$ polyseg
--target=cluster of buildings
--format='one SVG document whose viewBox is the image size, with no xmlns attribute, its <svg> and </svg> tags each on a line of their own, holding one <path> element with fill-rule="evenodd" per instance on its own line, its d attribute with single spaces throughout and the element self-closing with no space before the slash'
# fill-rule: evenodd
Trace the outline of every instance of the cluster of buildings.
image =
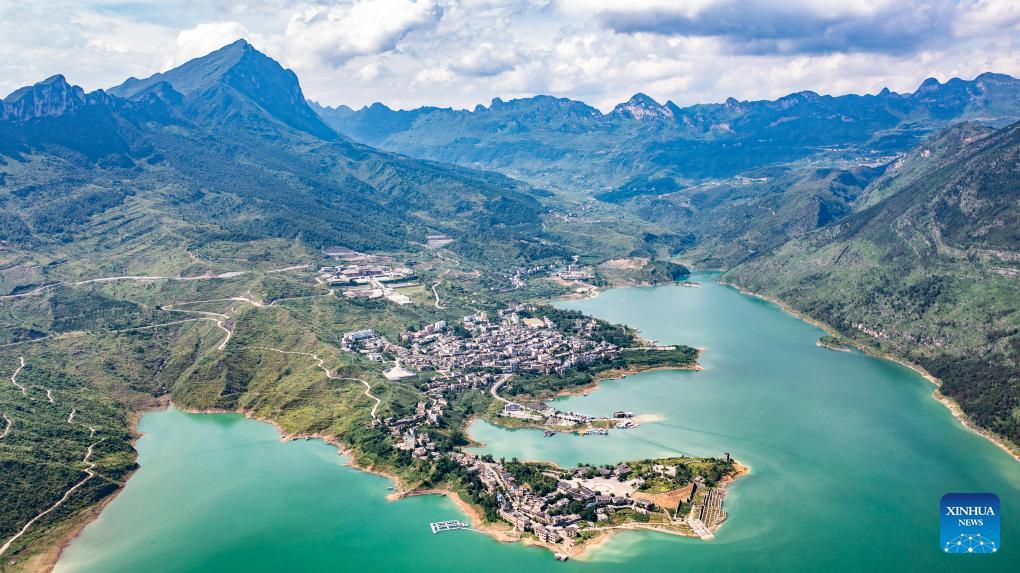
<svg viewBox="0 0 1020 573">
<path fill-rule="evenodd" d="M 580 425 L 590 426 L 594 422 L 614 424 L 619 428 L 627 428 L 636 427 L 632 422 L 614 422 L 611 418 L 590 416 L 575 412 L 558 410 L 546 404 L 522 404 L 515 402 L 507 402 L 499 413 L 500 416 L 516 419 L 541 423 L 542 425 L 570 429 Z M 587 428 L 581 432 L 583 436 L 588 433 L 605 435 L 609 432 L 602 426 Z M 551 436 L 554 432 L 550 431 L 546 434 Z"/>
<path fill-rule="evenodd" d="M 345 333 L 340 344 L 346 351 L 362 353 L 372 360 L 395 360 L 395 366 L 385 372 L 388 378 L 396 370 L 404 377 L 427 372 L 417 384 L 425 393 L 412 412 L 372 422 L 390 432 L 395 448 L 409 453 L 414 459 L 429 462 L 449 458 L 476 476 L 498 503 L 497 514 L 520 531 L 533 533 L 542 543 L 570 550 L 584 531 L 613 523 L 613 514 L 622 510 L 646 514 L 656 509 L 653 502 L 635 493 L 646 481 L 624 463 L 614 467 L 544 470 L 545 475 L 556 480 L 556 490 L 539 495 L 528 484 L 520 484 L 505 465 L 438 444 L 432 429 L 440 428 L 450 393 L 485 387 L 498 399 L 497 390 L 514 372 L 557 373 L 582 363 L 615 357 L 621 349 L 590 337 L 599 324 L 592 319 L 578 319 L 567 334 L 548 318 L 534 316 L 531 305 L 518 305 L 499 311 L 494 318 L 480 312 L 463 318 L 463 327 L 452 328 L 443 320 L 403 334 L 398 345 L 369 329 Z M 630 425 L 631 412 L 618 411 L 610 418 L 593 418 L 579 413 L 560 411 L 543 404 L 520 404 L 507 401 L 502 411 L 505 416 L 538 422 L 547 426 L 591 425 L 596 422 Z M 689 505 L 688 524 L 697 531 L 713 528 L 727 518 L 722 508 L 723 491 L 704 487 L 703 480 L 689 485 L 677 512 Z M 676 467 L 655 465 L 651 471 L 656 474 L 676 476 Z"/>
<path fill-rule="evenodd" d="M 581 281 L 593 279 L 593 275 L 591 271 L 586 269 L 581 265 L 577 264 L 568 264 L 554 269 L 554 274 L 562 280 L 571 281 Z"/>
<path fill-rule="evenodd" d="M 319 279 L 333 287 L 341 288 L 345 298 L 365 298 L 369 299 L 384 298 L 400 305 L 411 304 L 411 298 L 399 293 L 395 289 L 417 286 L 416 276 L 411 269 L 404 267 L 395 267 L 377 262 L 370 264 L 352 264 L 333 266 L 324 266 L 319 269 Z"/>
<path fill-rule="evenodd" d="M 559 373 L 578 365 L 615 357 L 620 349 L 615 345 L 586 338 L 598 326 L 594 319 L 582 319 L 575 327 L 577 335 L 564 334 L 550 319 L 530 316 L 533 306 L 518 305 L 503 310 L 492 320 L 483 312 L 463 317 L 463 329 L 451 329 L 444 320 L 401 334 L 401 344 L 395 344 L 370 329 L 348 332 L 342 337 L 341 346 L 344 351 L 361 353 L 371 360 L 381 362 L 392 358 L 396 364 L 382 373 L 387 379 L 394 380 L 416 376 L 420 372 L 428 372 L 419 385 L 431 402 L 420 405 L 428 410 L 406 418 L 382 420 L 382 424 L 390 430 L 396 442 L 405 445 L 405 449 L 416 450 L 426 445 L 412 441 L 422 439 L 422 435 L 414 433 L 423 426 L 436 424 L 447 401 L 442 397 L 451 392 L 462 392 L 487 387 L 493 392 L 514 373 Z M 508 401 L 500 413 L 505 416 L 565 429 L 595 423 L 601 427 L 589 429 L 593 433 L 606 433 L 605 426 L 630 427 L 634 424 L 559 410 L 540 403 L 526 405 Z"/>
<path fill-rule="evenodd" d="M 429 459 L 438 459 L 442 454 L 424 429 L 430 427 L 437 426 L 444 410 L 449 405 L 445 399 L 438 397 L 417 403 L 414 414 L 401 418 L 389 417 L 380 422 L 395 436 L 395 447 L 400 450 L 410 451 L 413 458 L 422 460 Z"/>
<path fill-rule="evenodd" d="M 520 531 L 529 531 L 546 544 L 561 545 L 565 550 L 573 547 L 580 533 L 589 527 L 589 523 L 578 513 L 573 513 L 569 509 L 581 507 L 594 513 L 596 522 L 606 522 L 617 510 L 630 509 L 640 513 L 648 513 L 654 509 L 652 502 L 609 492 L 604 493 L 586 485 L 569 472 L 547 471 L 548 476 L 557 478 L 556 490 L 544 495 L 536 495 L 531 488 L 517 482 L 513 475 L 499 462 L 487 462 L 471 454 L 456 452 L 450 456 L 470 472 L 476 473 L 480 481 L 498 501 L 497 515 Z"/>
<path fill-rule="evenodd" d="M 464 317 L 463 324 L 469 335 L 464 337 L 443 328 L 424 333 L 415 333 L 410 339 L 409 348 L 403 348 L 399 357 L 405 366 L 419 370 L 434 370 L 440 372 L 473 369 L 486 369 L 497 372 L 561 373 L 578 365 L 615 357 L 620 349 L 612 344 L 562 333 L 549 318 L 524 317 L 521 313 L 529 308 L 524 304 L 499 311 L 498 319 L 490 321 L 485 312 Z"/>
<path fill-rule="evenodd" d="M 711 531 L 727 519 L 727 513 L 723 508 L 723 501 L 725 497 L 725 489 L 716 487 L 707 487 L 704 483 L 704 479 L 698 475 L 693 482 L 693 489 L 691 497 L 691 508 L 687 518 L 689 522 L 698 521 Z"/>
</svg>

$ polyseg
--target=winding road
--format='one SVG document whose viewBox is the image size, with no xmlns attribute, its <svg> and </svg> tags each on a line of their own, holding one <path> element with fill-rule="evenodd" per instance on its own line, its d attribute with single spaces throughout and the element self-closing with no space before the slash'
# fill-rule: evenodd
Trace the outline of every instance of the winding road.
<svg viewBox="0 0 1020 573">
<path fill-rule="evenodd" d="M 96 278 L 70 282 L 58 282 L 42 286 L 24 293 L 0 296 L 0 301 L 41 295 L 53 289 L 63 286 L 80 286 L 97 283 L 103 283 L 121 281 L 149 282 L 161 280 L 178 281 L 189 281 L 223 279 L 232 278 L 258 271 L 232 271 L 216 274 L 211 273 L 192 277 L 174 276 L 162 276 L 128 275 Z M 312 263 L 306 263 L 265 271 L 267 273 L 278 273 L 307 268 Z"/>
<path fill-rule="evenodd" d="M 88 460 L 93 452 L 93 448 L 103 440 L 99 440 L 89 445 L 82 461 L 86 466 L 85 473 L 86 477 L 69 488 L 58 501 L 48 508 L 35 516 L 24 525 L 21 530 L 3 544 L 0 548 L 0 555 L 4 554 L 16 540 L 22 536 L 34 523 L 60 506 L 78 489 L 86 482 L 96 475 L 94 471 L 96 464 Z"/>
<path fill-rule="evenodd" d="M 24 396 L 27 396 L 27 391 L 25 387 L 21 385 L 17 382 L 17 376 L 25 366 L 24 358 L 19 356 L 19 366 L 11 376 L 10 379 L 14 386 L 18 388 Z"/>
<path fill-rule="evenodd" d="M 439 280 L 432 285 L 431 289 L 434 295 L 435 299 L 435 309 L 443 309 L 446 307 L 441 303 L 439 295 L 437 291 L 437 287 L 443 282 L 443 278 L 449 273 L 451 269 L 445 269 L 439 276 Z"/>
<path fill-rule="evenodd" d="M 493 398 L 501 402 L 508 404 L 513 403 L 506 399 L 499 396 L 497 392 L 499 388 L 509 380 L 513 376 L 509 374 L 505 374 L 496 382 L 490 387 L 490 393 Z"/>
<path fill-rule="evenodd" d="M 1 415 L 5 421 L 6 425 L 5 424 L 4 432 L 0 435 L 0 439 L 5 438 L 8 434 L 10 430 L 13 425 L 13 423 L 9 417 L 5 414 Z"/>
<path fill-rule="evenodd" d="M 373 395 L 371 393 L 372 386 L 365 380 L 358 378 L 337 376 L 326 367 L 323 359 L 312 353 L 297 351 L 288 351 L 271 347 L 255 346 L 249 346 L 245 348 L 261 350 L 271 351 L 283 354 L 300 355 L 310 357 L 316 361 L 318 366 L 326 375 L 328 379 L 337 380 L 355 381 L 359 382 L 365 386 L 364 395 L 375 401 L 370 413 L 373 420 L 378 419 L 377 412 L 381 404 L 381 400 Z"/>
</svg>

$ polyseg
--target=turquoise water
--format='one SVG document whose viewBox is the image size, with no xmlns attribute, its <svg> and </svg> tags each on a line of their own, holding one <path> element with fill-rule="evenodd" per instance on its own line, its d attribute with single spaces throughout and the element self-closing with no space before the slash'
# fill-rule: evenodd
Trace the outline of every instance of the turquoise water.
<svg viewBox="0 0 1020 573">
<path fill-rule="evenodd" d="M 626 571 L 651 569 L 717 571 L 891 571 L 1015 571 L 1020 569 L 1020 466 L 995 446 L 963 428 L 932 395 L 932 385 L 905 367 L 855 353 L 836 352 L 814 346 L 822 332 L 767 303 L 710 282 L 712 275 L 698 275 L 702 288 L 665 287 L 611 290 L 594 299 L 560 304 L 639 328 L 647 338 L 704 347 L 701 372 L 657 371 L 603 383 L 597 391 L 560 401 L 566 408 L 595 414 L 620 409 L 659 416 L 659 420 L 603 437 L 556 436 L 544 439 L 539 431 L 507 431 L 479 422 L 470 431 L 495 456 L 550 460 L 569 465 L 582 461 L 599 463 L 671 454 L 719 455 L 726 450 L 753 471 L 731 487 L 727 502 L 730 518 L 712 543 L 647 532 L 620 534 L 585 560 L 557 564 L 546 551 L 498 543 L 471 531 L 431 535 L 426 522 L 461 516 L 452 502 L 435 496 L 386 502 L 388 480 L 346 468 L 334 448 L 317 441 L 281 442 L 273 427 L 233 415 L 191 415 L 172 410 L 144 415 L 138 445 L 140 468 L 125 489 L 64 553 L 57 571 L 468 571 Z M 939 499 L 947 492 L 993 492 L 1002 500 L 1002 550 L 994 555 L 944 555 L 938 547 Z"/>
</svg>

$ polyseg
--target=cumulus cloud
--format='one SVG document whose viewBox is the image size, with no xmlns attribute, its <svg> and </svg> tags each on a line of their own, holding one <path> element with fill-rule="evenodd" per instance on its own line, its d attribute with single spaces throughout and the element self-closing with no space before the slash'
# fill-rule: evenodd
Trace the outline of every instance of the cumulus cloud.
<svg viewBox="0 0 1020 573">
<path fill-rule="evenodd" d="M 525 97 L 541 93 L 578 99 L 606 110 L 640 92 L 681 105 L 737 99 L 773 98 L 797 91 L 874 93 L 886 86 L 897 91 L 912 91 L 926 76 L 971 78 L 987 70 L 1020 76 L 1020 3 L 1016 0 L 452 0 L 181 0 L 168 9 L 165 0 L 52 0 L 46 3 L 0 2 L 0 88 L 7 92 L 59 72 L 88 89 L 117 85 L 127 76 L 143 77 L 243 38 L 297 73 L 307 96 L 325 104 L 359 106 L 379 101 L 397 109 L 433 105 L 470 108 L 495 98 Z"/>
<path fill-rule="evenodd" d="M 359 56 L 372 55 L 394 50 L 399 42 L 412 31 L 434 24 L 442 16 L 442 10 L 433 0 L 357 0 L 351 4 L 345 3 L 332 6 L 313 6 L 295 13 L 290 20 L 285 32 L 289 51 L 299 57 L 312 58 L 335 67 Z"/>
<path fill-rule="evenodd" d="M 241 23 L 234 21 L 227 22 L 212 22 L 202 23 L 194 27 L 180 32 L 176 39 L 176 49 L 169 59 L 165 67 L 170 68 L 195 58 L 200 57 L 242 38 L 252 41 L 257 41 Z"/>
<path fill-rule="evenodd" d="M 416 74 L 414 80 L 416 84 L 443 84 L 451 81 L 456 77 L 449 67 L 443 66 L 437 66 L 424 69 Z"/>
<path fill-rule="evenodd" d="M 494 44 L 489 42 L 483 42 L 464 54 L 452 66 L 453 70 L 461 74 L 481 77 L 496 76 L 515 67 L 522 57 L 513 47 L 498 47 Z"/>
</svg>

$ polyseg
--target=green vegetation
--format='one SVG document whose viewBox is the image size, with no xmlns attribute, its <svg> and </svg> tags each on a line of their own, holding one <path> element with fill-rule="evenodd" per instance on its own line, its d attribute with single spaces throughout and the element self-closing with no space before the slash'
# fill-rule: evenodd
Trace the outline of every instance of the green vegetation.
<svg viewBox="0 0 1020 573">
<path fill-rule="evenodd" d="M 292 73 L 240 42 L 165 75 L 166 83 L 136 79 L 105 94 L 80 94 L 57 76 L 4 101 L 0 140 L 0 378 L 9 379 L 24 356 L 19 384 L 0 384 L 0 413 L 12 421 L 0 444 L 0 539 L 6 539 L 86 477 L 85 451 L 93 445 L 94 476 L 19 539 L 0 563 L 0 570 L 19 570 L 120 487 L 134 467 L 132 421 L 138 412 L 171 399 L 182 408 L 240 410 L 276 422 L 285 434 L 334 437 L 350 448 L 357 463 L 393 472 L 410 486 L 451 486 L 495 519 L 496 500 L 473 474 L 447 459 L 427 462 L 395 448 L 390 433 L 372 422 L 376 401 L 380 418 L 413 413 L 428 375 L 400 382 L 385 380 L 380 363 L 338 350 L 343 333 L 368 327 L 394 341 L 403 331 L 525 301 L 547 300 L 568 290 L 551 278 L 510 279 L 523 267 L 572 261 L 596 270 L 595 285 L 683 281 L 690 271 L 673 258 L 729 270 L 725 279 L 783 299 L 839 331 L 822 345 L 869 344 L 922 365 L 943 380 L 943 389 L 981 426 L 1020 442 L 1020 364 L 1018 164 L 1020 125 L 993 131 L 968 125 L 943 133 L 887 167 L 848 167 L 905 149 L 945 119 L 934 96 L 858 100 L 795 94 L 779 102 L 739 102 L 684 109 L 638 97 L 607 117 L 577 102 L 543 97 L 495 103 L 489 110 L 392 112 L 372 108 L 343 120 L 351 132 L 391 149 L 510 171 L 557 188 L 555 194 L 503 176 L 394 155 L 350 142 L 334 133 L 308 107 Z M 616 358 L 549 375 L 519 374 L 500 390 L 532 401 L 589 385 L 601 375 L 634 369 L 694 366 L 697 349 L 648 347 L 627 327 L 544 306 L 530 313 L 551 319 L 559 329 L 625 348 Z M 416 304 L 401 307 L 382 299 L 345 299 L 311 276 L 331 244 L 387 256 L 412 267 L 422 284 L 405 290 Z M 733 471 L 733 463 L 699 457 L 632 462 L 648 493 L 672 491 L 699 476 L 711 486 Z M 500 407 L 487 392 L 475 390 L 445 395 L 449 407 L 427 434 L 442 452 L 466 444 L 465 424 Z M 956 108 L 953 117 L 1016 112 L 1015 81 L 984 77 L 993 90 Z M 554 467 L 512 460 L 506 470 L 539 495 L 555 489 Z M 523 113 L 536 124 L 522 131 L 493 130 Z M 446 233 L 455 240 L 437 251 L 422 244 L 429 233 Z M 594 520 L 593 509 L 567 504 L 564 509 Z M 621 510 L 612 523 L 645 519 Z M 634 105 L 652 113 L 639 120 Z"/>
<path fill-rule="evenodd" d="M 693 348 L 681 345 L 674 350 L 640 349 L 623 351 L 616 359 L 582 365 L 563 373 L 537 374 L 518 374 L 501 391 L 506 395 L 524 399 L 528 398 L 547 399 L 567 390 L 589 387 L 596 381 L 600 374 L 611 372 L 657 368 L 691 368 L 696 362 L 698 351 Z"/>
<path fill-rule="evenodd" d="M 823 347 L 835 350 L 847 351 L 852 349 L 852 344 L 849 342 L 837 336 L 826 335 L 819 339 L 818 344 Z"/>
<path fill-rule="evenodd" d="M 858 212 L 731 269 L 723 279 L 776 297 L 835 328 L 843 337 L 877 351 L 900 356 L 925 368 L 942 381 L 941 392 L 959 402 L 964 412 L 978 424 L 1016 443 L 1020 441 L 1020 293 L 1016 287 L 1017 255 L 1020 250 L 1017 159 L 1020 154 L 1020 127 L 1020 123 L 991 134 L 987 129 L 964 125 L 923 144 L 917 151 L 900 160 L 869 193 Z"/>
<path fill-rule="evenodd" d="M 555 467 L 549 464 L 531 463 L 522 463 L 515 458 L 502 464 L 511 476 L 513 476 L 517 484 L 528 487 L 535 496 L 544 496 L 556 490 L 557 478 L 549 476 L 548 472 Z"/>
<path fill-rule="evenodd" d="M 67 503 L 35 524 L 7 555 L 17 568 L 121 486 L 134 466 L 131 423 L 136 412 L 169 396 L 182 408 L 242 410 L 277 423 L 285 434 L 331 436 L 350 447 L 358 464 L 387 470 L 411 485 L 452 487 L 477 503 L 494 519 L 495 501 L 458 464 L 417 460 L 395 448 L 387 430 L 370 425 L 373 402 L 356 379 L 367 381 L 381 402 L 377 415 L 401 417 L 413 412 L 428 376 L 401 382 L 385 381 L 380 364 L 337 350 L 344 332 L 369 327 L 395 341 L 403 331 L 444 319 L 455 325 L 460 317 L 480 309 L 497 310 L 512 301 L 558 295 L 562 290 L 550 281 L 536 279 L 517 291 L 490 290 L 484 286 L 492 277 L 467 260 L 416 252 L 394 255 L 414 267 L 426 285 L 443 276 L 439 289 L 444 308 L 436 308 L 430 296 L 421 304 L 399 306 L 384 300 L 343 299 L 314 281 L 313 269 L 329 261 L 311 259 L 308 265 L 283 272 L 269 272 L 292 264 L 296 252 L 313 256 L 294 242 L 253 244 L 244 255 L 248 263 L 231 260 L 221 243 L 187 251 L 203 261 L 180 271 L 165 269 L 166 276 L 215 276 L 230 269 L 244 274 L 194 280 L 123 280 L 59 286 L 36 295 L 0 301 L 0 345 L 45 336 L 38 341 L 0 348 L 0 375 L 9 376 L 23 355 L 28 366 L 18 375 L 28 389 L 30 401 L 12 385 L 0 386 L 0 411 L 13 419 L 11 434 L 0 441 L 0 464 L 12 478 L 0 487 L 0 500 L 13 519 L 5 521 L 4 539 L 84 477 L 82 458 L 90 442 L 88 426 L 96 427 L 95 474 Z M 486 391 L 451 393 L 441 424 L 427 430 L 434 443 L 445 450 L 468 443 L 463 430 L 470 418 L 488 413 L 494 401 Z M 571 375 L 588 382 L 595 372 L 658 360 L 692 363 L 697 352 L 633 350 L 622 359 L 541 382 L 551 393 L 571 385 Z M 639 345 L 632 330 L 598 320 L 592 337 L 628 346 Z M 584 315 L 543 306 L 535 313 L 552 317 L 563 330 L 574 333 Z M 29 253 L 8 251 L 9 277 L 42 278 L 20 270 Z M 315 353 L 338 380 L 328 379 L 310 355 Z M 226 333 L 214 323 L 220 319 L 233 335 L 221 351 Z M 58 263 L 45 272 L 60 273 L 66 266 Z M 53 390 L 55 404 L 46 400 L 45 388 Z M 65 422 L 72 408 L 76 411 L 73 425 Z M 74 267 L 87 268 L 87 261 L 78 260 Z"/>
</svg>

